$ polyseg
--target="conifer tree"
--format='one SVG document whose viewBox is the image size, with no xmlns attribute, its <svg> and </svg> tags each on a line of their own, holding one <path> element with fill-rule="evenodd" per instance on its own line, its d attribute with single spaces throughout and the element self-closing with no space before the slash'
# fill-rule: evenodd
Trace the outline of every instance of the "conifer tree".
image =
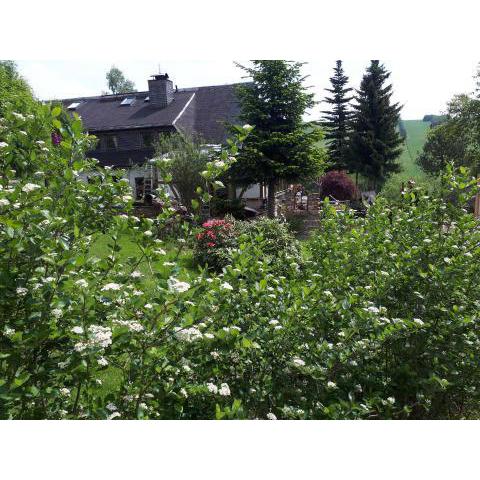
<svg viewBox="0 0 480 480">
<path fill-rule="evenodd" d="M 254 127 L 244 143 L 233 170 L 239 172 L 248 172 L 248 176 L 254 181 L 266 183 L 268 187 L 267 210 L 270 217 L 275 216 L 275 192 L 280 180 L 295 181 L 315 177 L 321 172 L 324 162 L 324 150 L 317 144 L 323 136 L 319 128 L 309 128 L 302 118 L 305 112 L 314 105 L 313 94 L 307 92 L 301 72 L 302 63 L 282 60 L 253 60 L 251 67 L 241 67 L 253 81 L 238 87 L 237 92 L 241 108 L 240 119 Z"/>
<path fill-rule="evenodd" d="M 352 116 L 352 112 L 349 108 L 349 104 L 353 97 L 348 95 L 352 88 L 347 87 L 348 82 L 348 78 L 344 73 L 341 60 L 337 60 L 334 69 L 334 74 L 330 79 L 333 88 L 325 89 L 333 95 L 324 99 L 325 102 L 331 105 L 331 110 L 322 112 L 324 115 L 322 124 L 325 128 L 325 137 L 327 141 L 329 158 L 333 168 L 339 170 L 350 170 L 348 150 L 350 123 Z"/>
<path fill-rule="evenodd" d="M 397 128 L 399 123 L 401 106 L 397 103 L 391 103 L 392 86 L 384 84 L 391 75 L 378 60 L 372 60 L 363 77 L 360 88 L 357 92 L 352 125 L 352 133 L 350 145 L 351 164 L 355 172 L 361 174 L 368 182 L 370 188 L 376 189 L 382 186 L 388 177 L 393 173 L 400 171 L 400 166 L 397 160 L 401 153 L 403 140 L 400 135 Z"/>
</svg>

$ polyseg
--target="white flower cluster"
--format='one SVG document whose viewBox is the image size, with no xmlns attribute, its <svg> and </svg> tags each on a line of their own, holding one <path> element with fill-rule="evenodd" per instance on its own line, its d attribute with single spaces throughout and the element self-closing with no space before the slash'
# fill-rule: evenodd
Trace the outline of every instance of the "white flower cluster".
<svg viewBox="0 0 480 480">
<path fill-rule="evenodd" d="M 117 291 L 121 289 L 121 285 L 116 283 L 108 283 L 100 290 L 105 291 Z"/>
<path fill-rule="evenodd" d="M 182 327 L 177 327 L 174 334 L 177 339 L 181 341 L 192 342 L 198 339 L 202 338 L 202 334 L 199 329 L 195 327 L 191 327 L 186 329 L 180 328 Z"/>
<path fill-rule="evenodd" d="M 25 296 L 28 292 L 28 289 L 27 289 L 23 287 L 18 287 L 16 290 L 17 295 L 21 296 Z"/>
<path fill-rule="evenodd" d="M 22 191 L 26 193 L 28 193 L 40 188 L 41 188 L 39 185 L 31 183 L 27 183 L 22 187 Z"/>
<path fill-rule="evenodd" d="M 296 357 L 291 361 L 297 366 L 305 366 L 305 361 L 297 357 Z"/>
<path fill-rule="evenodd" d="M 214 394 L 218 394 L 222 396 L 230 396 L 231 392 L 228 384 L 226 383 L 222 383 L 219 389 L 215 384 L 211 383 L 207 383 L 206 385 L 209 392 Z"/>
<path fill-rule="evenodd" d="M 179 280 L 171 276 L 168 280 L 168 286 L 170 291 L 180 293 L 184 292 L 190 289 L 190 284 L 186 282 L 179 281 Z"/>
<path fill-rule="evenodd" d="M 91 325 L 88 329 L 89 336 L 89 340 L 86 342 L 80 342 L 76 343 L 74 347 L 75 351 L 79 352 L 83 352 L 87 347 L 105 348 L 112 344 L 112 332 L 110 328 L 97 325 Z M 80 327 L 75 327 L 71 330 L 75 333 L 83 333 L 83 329 Z"/>
<path fill-rule="evenodd" d="M 115 320 L 113 323 L 118 325 L 127 327 L 129 331 L 134 332 L 140 332 L 144 330 L 144 327 L 139 322 L 132 320 Z"/>
</svg>

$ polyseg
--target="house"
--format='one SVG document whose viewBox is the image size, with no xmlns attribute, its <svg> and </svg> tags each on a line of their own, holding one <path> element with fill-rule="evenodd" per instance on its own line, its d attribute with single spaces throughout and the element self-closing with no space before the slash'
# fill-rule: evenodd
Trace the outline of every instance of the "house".
<svg viewBox="0 0 480 480">
<path fill-rule="evenodd" d="M 154 75 L 148 81 L 148 91 L 90 97 L 73 98 L 60 100 L 69 111 L 78 113 L 82 120 L 86 131 L 98 137 L 97 148 L 88 154 L 99 160 L 101 165 L 125 169 L 137 200 L 143 199 L 152 189 L 157 187 L 157 175 L 147 163 L 154 155 L 153 141 L 159 134 L 173 132 L 186 133 L 200 136 L 207 145 L 214 146 L 225 144 L 227 137 L 226 124 L 237 122 L 240 109 L 235 92 L 236 84 L 187 88 L 176 88 L 167 73 Z"/>
</svg>

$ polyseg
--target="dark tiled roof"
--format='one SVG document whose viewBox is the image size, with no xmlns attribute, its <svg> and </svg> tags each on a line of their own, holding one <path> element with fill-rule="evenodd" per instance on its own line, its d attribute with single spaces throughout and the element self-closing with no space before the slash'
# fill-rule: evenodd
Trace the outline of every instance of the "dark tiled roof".
<svg viewBox="0 0 480 480">
<path fill-rule="evenodd" d="M 226 123 L 235 123 L 240 113 L 240 107 L 235 92 L 236 85 L 223 85 L 225 86 L 203 87 L 196 89 L 194 97 L 184 112 L 179 118 L 176 123 L 177 128 L 193 133 L 199 134 L 209 143 L 224 143 L 227 137 L 227 132 L 225 126 Z"/>
<path fill-rule="evenodd" d="M 174 126 L 181 131 L 199 135 L 209 143 L 224 143 L 227 136 L 225 122 L 235 122 L 240 110 L 235 93 L 236 84 L 193 88 L 175 91 L 173 101 L 165 108 L 154 107 L 144 100 L 149 92 L 139 92 L 128 94 L 74 98 L 61 100 L 67 108 L 71 103 L 80 103 L 75 110 L 82 118 L 86 130 L 96 132 L 126 129 Z M 132 105 L 126 106 L 119 105 L 126 97 L 135 97 L 135 101 Z"/>
<path fill-rule="evenodd" d="M 187 92 L 177 92 L 173 101 L 166 108 L 156 108 L 144 101 L 149 92 L 131 94 L 113 95 L 62 100 L 63 104 L 67 107 L 72 103 L 81 103 L 75 110 L 82 118 L 85 128 L 90 131 L 100 131 L 150 127 L 155 126 L 167 126 L 172 125 L 175 119 L 185 106 L 193 93 Z M 133 105 L 122 106 L 121 101 L 130 97 L 136 97 Z"/>
</svg>

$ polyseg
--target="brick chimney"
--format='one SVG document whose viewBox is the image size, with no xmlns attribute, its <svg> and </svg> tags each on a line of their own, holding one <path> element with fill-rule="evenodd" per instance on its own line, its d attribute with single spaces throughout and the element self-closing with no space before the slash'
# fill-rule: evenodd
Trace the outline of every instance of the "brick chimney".
<svg viewBox="0 0 480 480">
<path fill-rule="evenodd" d="M 159 108 L 165 108 L 173 99 L 173 83 L 168 77 L 168 73 L 163 73 L 156 75 L 152 75 L 152 80 L 148 80 L 148 94 L 150 98 L 150 105 Z"/>
<path fill-rule="evenodd" d="M 169 78 L 168 74 L 167 73 L 163 74 L 159 74 L 153 75 L 151 80 L 148 80 L 149 92 L 149 101 L 150 105 L 160 108 L 165 108 L 173 99 L 174 90 L 173 87 L 173 82 Z"/>
</svg>

